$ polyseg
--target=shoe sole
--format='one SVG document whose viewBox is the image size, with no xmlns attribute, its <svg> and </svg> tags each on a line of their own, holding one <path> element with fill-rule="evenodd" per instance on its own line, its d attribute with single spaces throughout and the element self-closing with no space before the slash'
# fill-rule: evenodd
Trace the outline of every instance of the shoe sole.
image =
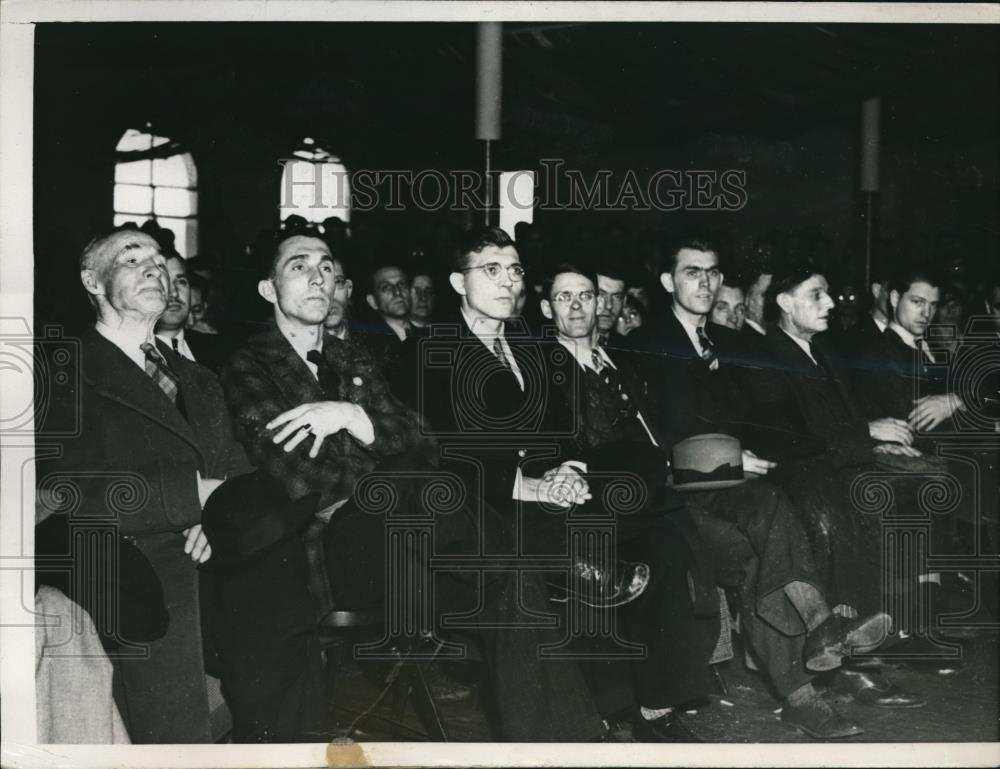
<svg viewBox="0 0 1000 769">
<path fill-rule="evenodd" d="M 878 649 L 889 636 L 884 632 L 888 627 L 890 619 L 886 613 L 878 613 L 850 633 L 843 643 L 825 648 L 819 653 L 805 662 L 806 669 L 815 672 L 825 672 L 840 667 L 844 658 L 856 654 L 863 654 Z"/>
</svg>

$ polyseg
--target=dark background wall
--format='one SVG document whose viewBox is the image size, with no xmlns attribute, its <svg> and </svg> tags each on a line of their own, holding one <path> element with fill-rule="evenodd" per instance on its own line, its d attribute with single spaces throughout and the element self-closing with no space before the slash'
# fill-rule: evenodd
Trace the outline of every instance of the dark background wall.
<svg viewBox="0 0 1000 769">
<path fill-rule="evenodd" d="M 864 200 L 858 189 L 860 103 L 865 96 L 882 96 L 882 190 L 876 199 L 878 247 L 925 258 L 942 249 L 960 250 L 987 266 L 1000 259 L 1000 185 L 998 179 L 1000 44 L 996 28 L 952 26 L 625 24 L 507 24 L 504 36 L 504 138 L 493 146 L 495 168 L 537 168 L 541 158 L 559 158 L 584 173 L 608 168 L 615 179 L 662 169 L 737 169 L 746 172 L 747 205 L 735 212 L 539 211 L 536 216 L 558 249 L 596 249 L 608 224 L 620 223 L 635 241 L 692 228 L 719 231 L 736 259 L 769 230 L 811 231 L 848 275 L 859 270 Z M 353 169 L 481 169 L 482 145 L 474 139 L 475 27 L 469 24 L 114 24 L 40 24 L 36 30 L 35 95 L 35 266 L 49 290 L 36 298 L 38 320 L 70 322 L 88 317 L 77 284 L 75 258 L 90 235 L 111 222 L 115 144 L 126 129 L 151 123 L 158 134 L 180 140 L 193 154 L 199 170 L 201 252 L 232 261 L 278 218 L 279 164 L 305 135 L 321 139 Z M 376 211 L 357 218 L 383 250 L 401 252 L 428 238 L 436 221 L 480 221 L 472 212 L 422 212 L 411 206 L 401 212 Z"/>
</svg>

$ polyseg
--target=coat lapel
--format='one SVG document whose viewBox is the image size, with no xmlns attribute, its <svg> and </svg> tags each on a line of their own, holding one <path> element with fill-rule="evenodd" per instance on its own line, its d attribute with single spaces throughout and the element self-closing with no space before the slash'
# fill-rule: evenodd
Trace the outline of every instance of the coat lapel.
<svg viewBox="0 0 1000 769">
<path fill-rule="evenodd" d="M 95 328 L 90 328 L 82 337 L 82 364 L 83 378 L 101 395 L 141 414 L 181 437 L 201 454 L 194 431 L 175 406 L 151 379 L 141 370 L 116 346 L 101 335 Z M 179 383 L 182 389 L 187 380 L 181 379 Z"/>
<path fill-rule="evenodd" d="M 296 405 L 324 400 L 324 394 L 316 378 L 276 325 L 272 323 L 266 330 L 252 337 L 248 343 L 255 353 L 267 366 L 287 402 Z"/>
</svg>

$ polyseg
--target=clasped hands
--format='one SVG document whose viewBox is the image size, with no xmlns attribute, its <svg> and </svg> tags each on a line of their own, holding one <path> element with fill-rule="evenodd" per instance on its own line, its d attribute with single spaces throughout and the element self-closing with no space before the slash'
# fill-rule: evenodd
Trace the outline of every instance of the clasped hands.
<svg viewBox="0 0 1000 769">
<path fill-rule="evenodd" d="M 589 485 L 578 466 L 572 463 L 566 462 L 555 468 L 546 471 L 541 478 L 522 477 L 518 496 L 519 500 L 553 505 L 565 508 L 584 503 L 592 498 L 589 489 Z"/>
<path fill-rule="evenodd" d="M 326 437 L 345 429 L 365 445 L 374 441 L 374 429 L 365 411 L 356 404 L 344 401 L 322 401 L 304 404 L 284 412 L 273 419 L 266 425 L 267 429 L 282 428 L 273 436 L 272 441 L 276 444 L 284 443 L 284 452 L 291 452 L 311 434 L 314 438 L 313 444 L 309 453 L 309 458 L 316 458 Z"/>
</svg>

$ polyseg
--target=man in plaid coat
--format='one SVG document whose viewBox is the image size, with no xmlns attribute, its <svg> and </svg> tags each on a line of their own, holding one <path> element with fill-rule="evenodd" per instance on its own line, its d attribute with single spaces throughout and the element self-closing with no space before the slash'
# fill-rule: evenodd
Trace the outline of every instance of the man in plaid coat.
<svg viewBox="0 0 1000 769">
<path fill-rule="evenodd" d="M 220 375 L 238 436 L 253 463 L 294 501 L 318 494 L 317 517 L 326 523 L 322 535 L 334 606 L 351 609 L 373 606 L 386 599 L 385 520 L 371 513 L 375 507 L 409 510 L 421 505 L 428 484 L 443 477 L 433 468 L 438 448 L 422 432 L 417 416 L 394 398 L 376 360 L 360 346 L 323 334 L 326 315 L 348 299 L 349 287 L 341 265 L 315 233 L 290 231 L 279 235 L 267 276 L 257 285 L 260 295 L 274 306 L 274 322 L 248 342 L 227 364 Z M 580 740 L 598 736 L 602 727 L 577 670 L 570 662 L 542 666 L 536 650 L 542 639 L 534 629 L 500 630 L 518 611 L 516 584 L 502 585 L 496 594 L 484 595 L 483 652 L 497 698 L 501 738 L 515 741 Z M 296 646 L 300 659 L 290 659 L 287 629 L 278 628 L 268 651 L 222 678 L 230 683 L 228 698 L 238 686 L 243 699 L 260 700 L 297 686 L 307 700 L 318 654 L 309 642 Z M 435 517 L 436 550 L 467 550 L 478 542 L 473 499 L 460 511 Z M 261 596 L 261 590 L 243 589 L 244 614 L 286 611 L 290 595 Z M 248 691 L 242 680 L 259 677 L 277 658 L 287 666 L 285 679 L 268 687 L 270 692 Z M 290 738 L 259 723 L 247 738 L 276 741 Z M 301 563 L 287 567 L 301 569 L 302 552 L 287 548 L 282 552 Z M 256 579 L 257 586 L 273 593 L 275 580 Z M 458 585 L 453 600 L 468 599 L 468 586 Z M 545 691 L 529 703 L 526 691 L 536 693 L 542 680 Z M 303 612 L 298 629 L 308 635 L 308 619 Z M 373 498 L 391 485 L 381 507 Z M 277 706 L 254 711 L 275 716 Z M 375 478 L 385 482 L 381 490 L 370 483 Z M 283 575 L 283 585 L 295 584 Z"/>
</svg>

